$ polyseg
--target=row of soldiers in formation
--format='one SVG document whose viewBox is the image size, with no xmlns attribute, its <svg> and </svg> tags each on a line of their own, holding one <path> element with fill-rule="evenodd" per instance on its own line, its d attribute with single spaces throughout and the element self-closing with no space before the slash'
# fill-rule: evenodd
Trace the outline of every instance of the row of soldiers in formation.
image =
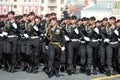
<svg viewBox="0 0 120 80">
<path fill-rule="evenodd" d="M 43 63 L 44 65 L 43 71 L 50 77 L 55 76 L 59 77 L 59 73 L 60 71 L 64 72 L 64 71 L 70 75 L 78 73 L 78 72 L 88 74 L 86 75 L 96 74 L 99 72 L 98 71 L 107 75 L 108 76 L 115 74 L 120 73 L 120 49 L 119 45 L 120 39 L 120 19 L 116 20 L 117 19 L 113 16 L 108 19 L 109 18 L 103 18 L 101 21 L 96 19 L 94 16 L 89 18 L 84 17 L 78 20 L 76 16 L 70 16 L 72 17 L 66 16 L 61 20 L 57 20 L 56 15 L 55 13 L 47 14 L 45 15 L 45 19 L 41 19 L 41 17 L 37 16 L 36 16 L 34 12 L 30 12 L 29 14 L 25 14 L 21 16 L 16 16 L 15 18 L 15 14 L 13 11 L 9 11 L 11 12 L 8 12 L 7 16 L 1 15 L 0 18 L 0 68 L 4 68 L 2 69 L 9 72 L 15 72 L 17 67 L 27 72 L 32 73 L 36 73 L 41 65 L 38 64 Z M 79 72 L 76 68 L 76 66 L 79 66 Z"/>
</svg>

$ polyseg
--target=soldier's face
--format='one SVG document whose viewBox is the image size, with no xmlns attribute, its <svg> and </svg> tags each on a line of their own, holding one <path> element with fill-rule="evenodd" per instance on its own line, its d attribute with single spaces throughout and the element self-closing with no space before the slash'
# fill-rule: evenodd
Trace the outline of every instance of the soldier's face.
<svg viewBox="0 0 120 80">
<path fill-rule="evenodd" d="M 97 27 L 101 26 L 101 23 L 96 23 L 96 27 Z"/>
<path fill-rule="evenodd" d="M 81 25 L 82 23 L 82 21 L 78 21 L 78 25 Z"/>
<path fill-rule="evenodd" d="M 48 21 L 50 20 L 50 17 L 46 17 L 45 20 Z"/>
<path fill-rule="evenodd" d="M 25 22 L 28 18 L 27 17 L 23 17 L 23 19 Z"/>
<path fill-rule="evenodd" d="M 51 26 L 55 26 L 57 23 L 57 21 L 55 20 L 51 20 L 50 23 Z"/>
<path fill-rule="evenodd" d="M 0 18 L 1 21 L 5 20 L 5 17 L 1 17 L 3 18 Z"/>
<path fill-rule="evenodd" d="M 40 19 L 36 18 L 35 20 L 36 22 L 40 22 Z"/>
<path fill-rule="evenodd" d="M 86 25 L 88 24 L 88 21 L 83 21 L 83 24 Z"/>
<path fill-rule="evenodd" d="M 77 23 L 76 22 L 76 19 L 72 19 L 71 22 L 73 24 Z"/>
<path fill-rule="evenodd" d="M 13 19 L 14 17 L 14 15 L 12 14 L 8 14 L 8 18 L 10 19 Z"/>
<path fill-rule="evenodd" d="M 101 23 L 104 25 L 108 24 L 108 20 L 105 20 Z"/>
<path fill-rule="evenodd" d="M 116 23 L 117 27 L 120 27 L 120 22 L 118 22 Z"/>
<path fill-rule="evenodd" d="M 34 20 L 35 16 L 34 15 L 30 15 L 29 18 L 30 20 Z"/>
<path fill-rule="evenodd" d="M 96 21 L 90 20 L 89 23 L 91 25 L 93 25 L 95 22 Z"/>
<path fill-rule="evenodd" d="M 110 26 L 111 25 L 115 23 L 115 20 L 110 19 L 109 22 Z"/>
</svg>

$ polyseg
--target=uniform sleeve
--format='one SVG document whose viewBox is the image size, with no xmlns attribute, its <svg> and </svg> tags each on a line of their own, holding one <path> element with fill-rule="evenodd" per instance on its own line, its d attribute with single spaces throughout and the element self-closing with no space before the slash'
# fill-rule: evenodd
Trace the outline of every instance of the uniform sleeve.
<svg viewBox="0 0 120 80">
<path fill-rule="evenodd" d="M 61 30 L 61 46 L 65 46 L 65 40 L 64 35 L 65 35 L 62 29 Z"/>
</svg>

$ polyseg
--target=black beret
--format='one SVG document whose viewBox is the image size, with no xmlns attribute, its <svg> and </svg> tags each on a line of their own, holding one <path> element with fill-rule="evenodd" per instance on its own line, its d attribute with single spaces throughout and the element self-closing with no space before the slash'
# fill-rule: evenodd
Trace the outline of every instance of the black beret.
<svg viewBox="0 0 120 80">
<path fill-rule="evenodd" d="M 28 14 L 23 14 L 23 17 L 28 17 Z"/>
<path fill-rule="evenodd" d="M 40 19 L 41 21 L 41 17 L 37 16 L 35 16 L 35 19 Z"/>
<path fill-rule="evenodd" d="M 97 19 L 93 16 L 89 18 L 91 19 L 89 20 L 95 21 Z"/>
<path fill-rule="evenodd" d="M 56 17 L 56 13 L 53 12 L 49 15 L 55 15 Z"/>
<path fill-rule="evenodd" d="M 108 21 L 108 17 L 107 19 L 106 17 L 101 20 L 103 21 Z"/>
<path fill-rule="evenodd" d="M 76 20 L 78 18 L 75 16 L 71 16 L 71 19 Z"/>
<path fill-rule="evenodd" d="M 120 19 L 119 19 L 115 22 L 118 23 L 120 22 Z"/>
<path fill-rule="evenodd" d="M 116 20 L 116 17 L 113 16 L 108 19 L 112 20 Z"/>
<path fill-rule="evenodd" d="M 29 15 L 30 17 L 31 15 L 35 16 L 35 13 L 34 12 L 30 12 Z"/>
<path fill-rule="evenodd" d="M 46 14 L 45 17 L 50 17 L 50 14 Z"/>
<path fill-rule="evenodd" d="M 77 21 L 84 21 L 82 19 L 78 19 Z"/>
<path fill-rule="evenodd" d="M 90 18 L 83 17 L 82 20 L 84 21 L 88 21 L 89 19 Z"/>
<path fill-rule="evenodd" d="M 70 19 L 70 17 L 69 16 L 65 16 L 64 20 L 65 19 Z"/>
<path fill-rule="evenodd" d="M 16 15 L 15 14 L 15 12 L 13 11 L 9 11 L 8 14 Z"/>
<path fill-rule="evenodd" d="M 50 21 L 51 22 L 53 20 L 57 21 L 57 20 L 56 16 L 55 18 L 51 18 Z"/>
<path fill-rule="evenodd" d="M 102 23 L 100 22 L 102 21 L 98 20 L 94 23 Z"/>
<path fill-rule="evenodd" d="M 7 16 L 4 15 L 0 15 L 1 18 L 5 18 Z"/>
</svg>

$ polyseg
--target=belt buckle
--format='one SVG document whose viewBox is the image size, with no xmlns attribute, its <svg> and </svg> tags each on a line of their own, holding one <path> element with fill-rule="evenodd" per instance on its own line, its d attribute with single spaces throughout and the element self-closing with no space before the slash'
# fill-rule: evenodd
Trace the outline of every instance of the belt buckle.
<svg viewBox="0 0 120 80">
<path fill-rule="evenodd" d="M 92 42 L 97 42 L 99 40 L 96 40 L 92 39 Z"/>
<path fill-rule="evenodd" d="M 117 42 L 110 42 L 110 44 L 117 44 L 119 42 L 115 41 Z"/>
<path fill-rule="evenodd" d="M 16 37 L 16 35 L 10 35 L 7 37 L 11 38 Z"/>
<path fill-rule="evenodd" d="M 78 39 L 72 39 L 70 40 L 74 42 L 79 41 Z"/>
<path fill-rule="evenodd" d="M 38 36 L 32 36 L 31 39 L 39 38 L 38 37 Z"/>
</svg>

